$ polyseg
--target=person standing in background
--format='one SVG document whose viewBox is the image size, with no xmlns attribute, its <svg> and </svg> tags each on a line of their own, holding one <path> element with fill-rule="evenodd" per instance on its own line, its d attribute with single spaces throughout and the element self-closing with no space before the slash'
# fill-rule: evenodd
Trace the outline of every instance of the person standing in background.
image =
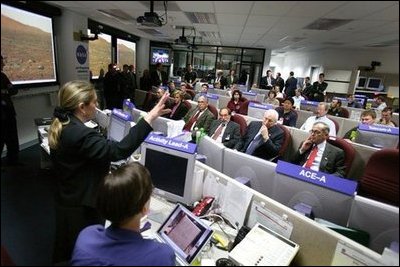
<svg viewBox="0 0 400 267">
<path fill-rule="evenodd" d="M 309 100 L 313 101 L 322 102 L 324 101 L 325 95 L 325 91 L 328 85 L 324 80 L 325 75 L 323 74 L 325 73 L 320 73 L 319 76 L 319 80 L 313 83 L 312 90 L 312 96 Z"/>
<path fill-rule="evenodd" d="M 18 89 L 14 87 L 11 82 L 7 76 L 3 71 L 5 65 L 3 60 L 3 56 L 1 56 L 1 152 L 4 148 L 4 143 L 7 147 L 6 165 L 18 165 L 19 153 L 19 144 L 17 126 L 15 109 L 12 101 L 11 96 L 18 94 Z"/>
<path fill-rule="evenodd" d="M 193 69 L 192 65 L 190 64 L 188 64 L 187 68 L 187 72 L 185 73 L 184 80 L 185 82 L 190 84 L 193 88 L 194 87 L 197 81 L 197 74 Z"/>
<path fill-rule="evenodd" d="M 291 70 L 289 78 L 286 80 L 285 85 L 285 90 L 284 92 L 286 96 L 286 98 L 290 98 L 294 96 L 295 96 L 295 91 L 297 88 L 297 80 L 294 76 L 294 72 L 292 71 Z"/>
</svg>

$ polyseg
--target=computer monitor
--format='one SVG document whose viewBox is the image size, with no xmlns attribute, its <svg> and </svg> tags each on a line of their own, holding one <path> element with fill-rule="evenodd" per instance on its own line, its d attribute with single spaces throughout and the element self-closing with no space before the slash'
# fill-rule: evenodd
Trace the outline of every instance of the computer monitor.
<svg viewBox="0 0 400 267">
<path fill-rule="evenodd" d="M 376 125 L 368 125 L 360 123 L 357 131 L 357 135 L 354 142 L 365 145 L 378 148 L 394 148 L 398 147 L 399 141 L 399 128 L 393 127 L 384 126 Z"/>
<path fill-rule="evenodd" d="M 370 90 L 379 91 L 383 90 L 382 85 L 382 79 L 380 78 L 373 77 L 369 77 L 367 81 L 366 86 L 365 88 Z"/>
<path fill-rule="evenodd" d="M 302 100 L 300 105 L 300 109 L 303 110 L 305 110 L 314 112 L 316 109 L 319 103 L 320 102 L 314 101 Z"/>
<path fill-rule="evenodd" d="M 161 196 L 166 199 L 173 202 L 179 202 L 190 206 L 196 200 L 193 192 L 195 179 L 194 173 L 195 159 L 195 154 L 188 153 L 182 151 L 148 142 L 150 135 L 141 146 L 141 158 L 140 162 L 150 171 L 153 184 L 155 186 L 154 193 Z M 174 141 L 175 144 L 184 142 Z M 189 146 L 194 144 L 185 143 Z M 166 138 L 160 137 L 161 139 L 166 140 Z"/>
<path fill-rule="evenodd" d="M 139 118 L 143 117 L 143 116 L 148 113 L 147 112 L 136 108 L 133 108 L 131 112 L 132 118 L 132 120 L 136 123 L 138 122 Z"/>
<path fill-rule="evenodd" d="M 153 131 L 162 133 L 165 136 L 169 135 L 168 134 L 168 122 L 173 122 L 173 120 L 163 117 L 157 117 L 152 123 L 152 125 Z"/>
<path fill-rule="evenodd" d="M 97 108 L 96 107 L 96 111 L 95 120 L 102 129 L 107 129 L 109 125 L 110 121 L 110 116 L 104 111 Z"/>
<path fill-rule="evenodd" d="M 114 141 L 118 142 L 122 140 L 129 132 L 132 125 L 131 124 L 131 117 L 129 113 L 129 115 L 120 111 L 114 110 L 113 110 L 111 114 L 110 121 L 108 129 L 108 139 Z"/>
<path fill-rule="evenodd" d="M 205 164 L 211 167 L 220 172 L 223 172 L 223 163 L 225 146 L 221 143 L 215 141 L 215 140 L 208 136 L 204 136 L 199 143 L 197 149 L 198 154 L 204 155 L 206 156 L 206 160 Z"/>
<path fill-rule="evenodd" d="M 351 210 L 348 222 L 348 227 L 368 232 L 370 236 L 369 248 L 382 255 L 382 253 L 385 247 L 389 247 L 391 242 L 394 241 L 399 242 L 399 208 L 391 205 L 357 195 L 354 199 Z"/>
<path fill-rule="evenodd" d="M 367 79 L 367 77 L 359 76 L 358 79 L 356 86 L 357 89 L 364 89 L 366 85 Z"/>
<path fill-rule="evenodd" d="M 233 178 L 239 178 L 250 179 L 249 183 L 251 188 L 267 196 L 271 196 L 272 192 L 272 186 L 275 180 L 275 173 L 276 163 L 268 161 L 234 150 L 229 149 L 225 149 L 224 152 L 223 169 L 223 173 Z"/>
<path fill-rule="evenodd" d="M 293 209 L 298 204 L 305 204 L 312 207 L 312 210 L 314 217 L 326 220 L 342 226 L 346 226 L 350 211 L 353 199 L 353 196 L 336 191 L 311 183 L 293 178 L 281 173 L 275 173 L 275 181 L 271 198 Z"/>
<path fill-rule="evenodd" d="M 270 109 L 274 109 L 274 106 L 269 104 L 262 104 L 251 102 L 250 101 L 248 108 L 248 112 L 247 116 L 259 119 L 263 120 L 262 119 L 264 118 L 264 114 L 266 110 Z"/>
<path fill-rule="evenodd" d="M 208 102 L 208 104 L 212 105 L 217 108 L 219 105 L 219 95 L 217 94 L 208 94 L 206 95 Z"/>
</svg>

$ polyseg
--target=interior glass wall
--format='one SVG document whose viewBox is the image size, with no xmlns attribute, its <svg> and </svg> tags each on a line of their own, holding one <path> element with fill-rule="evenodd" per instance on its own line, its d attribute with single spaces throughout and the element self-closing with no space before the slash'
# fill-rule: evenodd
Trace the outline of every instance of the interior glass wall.
<svg viewBox="0 0 400 267">
<path fill-rule="evenodd" d="M 259 49 L 215 46 L 204 46 L 198 45 L 198 49 L 193 51 L 188 50 L 184 51 L 178 50 L 174 50 L 173 74 L 176 76 L 183 76 L 186 71 L 187 64 L 192 64 L 194 69 L 197 73 L 198 78 L 210 82 L 215 79 L 217 71 L 222 70 L 225 76 L 229 75 L 230 70 L 235 70 L 235 74 L 239 79 L 242 75 L 243 84 L 247 84 L 249 86 L 255 83 L 258 84 L 261 78 L 265 49 Z"/>
</svg>

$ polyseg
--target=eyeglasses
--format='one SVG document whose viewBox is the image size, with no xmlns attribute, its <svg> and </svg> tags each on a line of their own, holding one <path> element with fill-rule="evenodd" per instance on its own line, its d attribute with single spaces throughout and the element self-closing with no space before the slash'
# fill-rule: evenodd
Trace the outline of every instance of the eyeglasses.
<svg viewBox="0 0 400 267">
<path fill-rule="evenodd" d="M 322 134 L 322 132 L 318 130 L 310 130 L 309 133 L 311 134 L 318 135 Z"/>
<path fill-rule="evenodd" d="M 224 117 L 229 116 L 229 114 L 219 114 L 219 116 Z"/>
<path fill-rule="evenodd" d="M 205 101 L 198 101 L 198 103 L 205 103 Z"/>
</svg>

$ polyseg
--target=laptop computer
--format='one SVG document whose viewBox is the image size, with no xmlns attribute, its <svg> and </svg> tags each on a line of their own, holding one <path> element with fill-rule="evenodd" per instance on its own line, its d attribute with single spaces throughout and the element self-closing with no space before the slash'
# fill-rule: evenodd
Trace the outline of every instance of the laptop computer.
<svg viewBox="0 0 400 267">
<path fill-rule="evenodd" d="M 208 242 L 213 234 L 213 230 L 192 213 L 180 204 L 177 205 L 157 231 L 154 238 L 160 242 L 168 244 L 175 252 L 177 264 L 184 266 L 189 265 L 194 261 L 203 248 Z"/>
</svg>

